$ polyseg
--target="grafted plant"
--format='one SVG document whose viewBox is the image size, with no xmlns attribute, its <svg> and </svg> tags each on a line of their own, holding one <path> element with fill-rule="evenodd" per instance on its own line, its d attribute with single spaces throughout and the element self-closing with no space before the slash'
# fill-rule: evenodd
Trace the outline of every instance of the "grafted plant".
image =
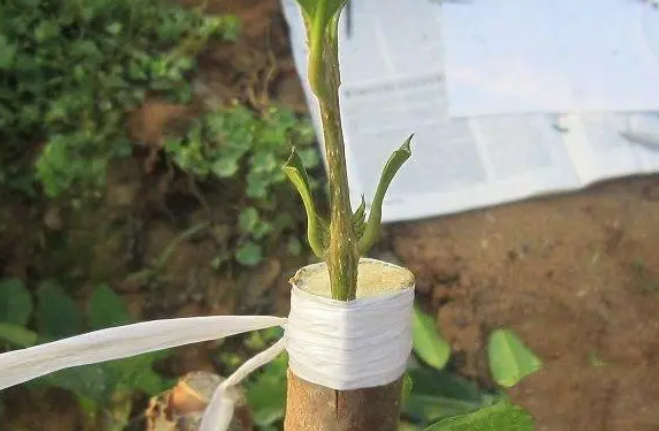
<svg viewBox="0 0 659 431">
<path fill-rule="evenodd" d="M 411 135 L 400 148 L 394 152 L 385 165 L 366 218 L 366 206 L 363 195 L 360 206 L 353 212 L 350 201 L 340 108 L 339 91 L 341 80 L 338 51 L 338 24 L 340 13 L 349 0 L 296 0 L 301 7 L 306 29 L 309 48 L 308 78 L 312 89 L 318 100 L 321 115 L 325 152 L 329 175 L 330 213 L 329 221 L 317 213 L 310 190 L 309 181 L 300 158 L 295 149 L 284 167 L 284 171 L 301 196 L 307 215 L 307 234 L 310 246 L 316 256 L 324 260 L 328 267 L 333 298 L 345 301 L 355 299 L 356 293 L 358 263 L 361 256 L 367 253 L 376 240 L 380 226 L 384 196 L 397 171 L 410 156 Z"/>
</svg>

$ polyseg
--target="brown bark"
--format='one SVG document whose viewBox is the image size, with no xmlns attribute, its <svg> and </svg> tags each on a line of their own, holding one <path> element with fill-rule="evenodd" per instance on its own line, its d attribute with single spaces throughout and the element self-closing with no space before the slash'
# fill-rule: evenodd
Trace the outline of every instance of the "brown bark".
<svg viewBox="0 0 659 431">
<path fill-rule="evenodd" d="M 285 431 L 397 431 L 401 407 L 400 402 L 402 391 L 402 377 L 389 385 L 362 389 L 343 391 L 338 391 L 308 382 L 296 376 L 289 369 L 288 376 L 288 383 L 287 404 L 285 422 Z"/>
</svg>

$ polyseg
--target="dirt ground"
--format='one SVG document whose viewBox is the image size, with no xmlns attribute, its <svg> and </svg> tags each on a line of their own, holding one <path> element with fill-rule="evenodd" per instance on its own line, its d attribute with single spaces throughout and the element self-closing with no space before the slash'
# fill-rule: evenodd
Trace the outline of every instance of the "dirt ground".
<svg viewBox="0 0 659 431">
<path fill-rule="evenodd" d="M 418 276 L 418 301 L 438 315 L 438 326 L 454 347 L 453 369 L 490 387 L 484 341 L 491 330 L 504 325 L 514 329 L 544 362 L 544 369 L 509 392 L 515 401 L 529 408 L 537 420 L 537 431 L 659 431 L 659 368 L 654 363 L 659 353 L 659 176 L 620 180 L 592 187 L 582 192 L 534 200 L 430 220 L 388 226 L 380 249 L 390 249 Z M 197 242 L 182 242 L 173 253 L 157 293 L 125 276 L 152 261 L 182 232 L 181 225 L 190 225 L 206 216 L 184 185 L 168 183 L 148 172 L 150 156 L 119 165 L 110 172 L 107 200 L 86 225 L 69 230 L 68 220 L 53 207 L 42 209 L 11 208 L 12 217 L 37 218 L 46 228 L 70 236 L 70 242 L 94 240 L 88 263 L 96 278 L 111 277 L 113 287 L 131 302 L 135 317 L 147 318 L 234 313 L 286 313 L 289 295 L 286 280 L 301 262 L 269 259 L 252 274 L 216 274 L 207 267 L 223 234 L 220 209 L 216 215 L 217 229 Z M 304 113 L 306 106 L 287 43 L 285 22 L 277 0 L 207 0 L 208 10 L 214 13 L 235 13 L 243 20 L 243 36 L 237 44 L 214 45 L 202 55 L 200 76 L 194 82 L 196 93 L 212 104 L 236 98 L 258 109 L 274 101 Z M 6 275 L 24 277 L 39 266 L 41 272 L 60 273 L 68 262 L 51 261 L 56 252 L 36 259 L 34 244 L 24 241 L 31 226 L 28 222 L 10 237 L 0 238 L 0 260 Z M 208 357 L 212 344 L 181 349 L 166 368 L 173 374 L 216 369 Z M 151 134 L 155 146 L 163 125 L 181 114 L 179 107 L 159 108 L 139 114 L 136 133 Z M 121 219 L 121 231 L 100 239 L 96 223 L 111 223 Z M 40 429 L 32 409 L 15 422 L 28 429 Z M 222 208 L 222 193 L 209 193 L 208 204 L 215 209 Z M 19 388 L 10 398 L 42 403 Z M 69 414 L 55 404 L 57 415 Z M 66 399 L 62 392 L 49 397 Z"/>
</svg>

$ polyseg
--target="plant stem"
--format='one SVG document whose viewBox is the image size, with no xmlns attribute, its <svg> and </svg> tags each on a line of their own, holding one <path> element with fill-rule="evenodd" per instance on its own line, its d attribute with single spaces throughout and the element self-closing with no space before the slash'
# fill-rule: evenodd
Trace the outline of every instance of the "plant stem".
<svg viewBox="0 0 659 431">
<path fill-rule="evenodd" d="M 330 244 L 326 254 L 326 262 L 328 267 L 331 286 L 332 298 L 344 301 L 355 299 L 359 258 L 358 243 L 353 226 L 351 205 L 350 201 L 344 142 L 341 120 L 339 96 L 340 76 L 337 41 L 334 35 L 328 35 L 324 48 L 322 89 L 316 92 L 318 97 L 323 128 L 325 151 L 329 174 L 329 185 L 331 214 L 330 223 Z"/>
</svg>

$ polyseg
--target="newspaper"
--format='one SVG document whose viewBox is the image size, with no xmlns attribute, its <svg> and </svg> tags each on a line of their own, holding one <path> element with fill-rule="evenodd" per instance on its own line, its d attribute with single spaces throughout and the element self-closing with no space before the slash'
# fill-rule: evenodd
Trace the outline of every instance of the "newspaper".
<svg viewBox="0 0 659 431">
<path fill-rule="evenodd" d="M 478 118 L 452 118 L 448 116 L 446 88 L 444 77 L 440 6 L 434 2 L 423 0 L 352 0 L 351 35 L 346 37 L 346 22 L 341 22 L 340 51 L 342 74 L 341 99 L 351 200 L 357 206 L 363 193 L 368 204 L 375 191 L 382 167 L 389 156 L 413 132 L 413 154 L 392 183 L 384 203 L 383 222 L 410 220 L 454 213 L 518 200 L 533 196 L 578 189 L 595 181 L 618 176 L 659 171 L 659 147 L 632 143 L 619 134 L 626 131 L 645 134 L 659 133 L 659 118 L 654 114 L 623 114 L 557 115 L 535 114 Z M 308 85 L 305 32 L 299 9 L 294 0 L 282 0 L 290 31 L 293 53 L 318 135 L 322 145 L 321 123 L 316 100 Z"/>
<path fill-rule="evenodd" d="M 445 48 L 445 68 L 449 102 L 449 113 L 453 116 L 469 116 L 547 112 L 638 112 L 659 110 L 659 9 L 642 0 L 475 0 L 465 4 L 447 3 L 442 6 L 442 31 Z"/>
</svg>

